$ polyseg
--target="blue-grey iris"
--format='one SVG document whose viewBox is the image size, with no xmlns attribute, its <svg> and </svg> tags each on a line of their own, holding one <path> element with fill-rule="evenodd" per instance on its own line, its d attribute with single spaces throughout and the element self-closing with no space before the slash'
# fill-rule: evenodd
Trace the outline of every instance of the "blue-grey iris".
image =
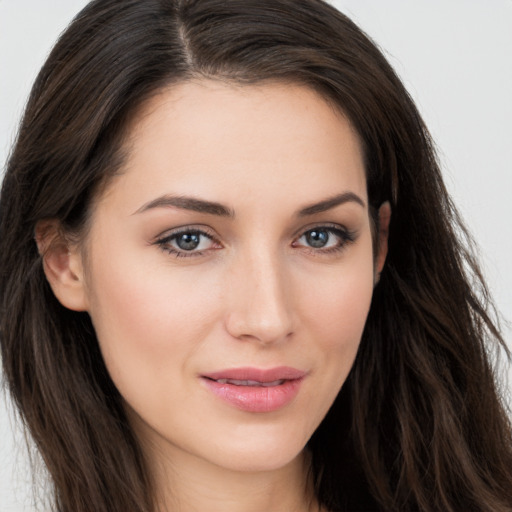
<svg viewBox="0 0 512 512">
<path fill-rule="evenodd" d="M 312 247 L 316 248 L 320 248 L 324 247 L 327 243 L 329 239 L 329 232 L 325 230 L 320 230 L 315 229 L 308 231 L 305 235 L 307 243 Z"/>
<path fill-rule="evenodd" d="M 200 233 L 183 233 L 176 237 L 176 243 L 179 248 L 183 250 L 188 251 L 193 250 L 197 248 L 200 242 Z"/>
</svg>

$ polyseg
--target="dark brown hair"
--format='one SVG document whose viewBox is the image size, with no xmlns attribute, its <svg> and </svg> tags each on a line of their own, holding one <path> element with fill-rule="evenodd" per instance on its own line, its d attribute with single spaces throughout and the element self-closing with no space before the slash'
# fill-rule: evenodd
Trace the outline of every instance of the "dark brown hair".
<svg viewBox="0 0 512 512">
<path fill-rule="evenodd" d="M 270 80 L 298 83 L 313 88 L 345 113 L 359 133 L 364 149 L 369 199 L 373 212 L 387 199 L 393 208 L 387 262 L 376 290 L 355 364 L 334 405 L 309 442 L 318 500 L 332 511 L 350 510 L 502 512 L 512 510 L 512 429 L 497 388 L 489 354 L 504 343 L 489 313 L 487 289 L 470 250 L 470 240 L 444 188 L 431 140 L 409 95 L 376 46 L 346 17 L 321 0 L 94 0 L 80 13 L 59 40 L 35 82 L 7 168 L 0 200 L 0 330 L 3 365 L 8 387 L 52 477 L 56 510 L 63 512 L 154 512 L 153 491 L 143 454 L 127 420 L 120 396 L 107 373 L 88 314 L 67 310 L 56 300 L 45 278 L 34 237 L 35 224 L 42 219 L 58 219 L 66 231 L 80 236 L 86 227 L 92 199 L 123 163 L 122 144 L 130 119 L 145 100 L 164 87 L 198 77 L 248 84 Z"/>
</svg>

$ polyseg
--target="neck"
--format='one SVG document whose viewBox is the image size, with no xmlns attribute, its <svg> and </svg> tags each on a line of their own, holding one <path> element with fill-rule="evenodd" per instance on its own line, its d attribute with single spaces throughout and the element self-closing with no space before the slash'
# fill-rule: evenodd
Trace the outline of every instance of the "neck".
<svg viewBox="0 0 512 512">
<path fill-rule="evenodd" d="M 268 471 L 234 471 L 211 464 L 188 454 L 180 454 L 174 453 L 172 459 L 159 464 L 159 468 L 153 468 L 159 500 L 158 512 L 259 512 L 263 510 L 267 512 L 321 512 L 314 495 L 309 472 L 309 457 L 303 453 L 284 467 Z"/>
</svg>

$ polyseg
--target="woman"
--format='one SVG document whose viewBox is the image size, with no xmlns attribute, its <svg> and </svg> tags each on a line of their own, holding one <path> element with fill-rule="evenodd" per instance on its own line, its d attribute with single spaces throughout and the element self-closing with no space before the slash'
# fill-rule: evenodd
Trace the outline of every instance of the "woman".
<svg viewBox="0 0 512 512">
<path fill-rule="evenodd" d="M 446 192 L 426 130 L 405 89 L 375 46 L 344 16 L 320 1 L 227 1 L 101 0 L 90 3 L 62 36 L 36 81 L 4 179 L 0 207 L 1 337 L 4 372 L 14 398 L 54 482 L 56 508 L 63 511 L 266 510 L 506 511 L 512 509 L 512 431 L 496 388 L 487 347 L 505 346 L 486 309 L 487 294 L 476 264 L 456 235 L 462 226 Z"/>
</svg>

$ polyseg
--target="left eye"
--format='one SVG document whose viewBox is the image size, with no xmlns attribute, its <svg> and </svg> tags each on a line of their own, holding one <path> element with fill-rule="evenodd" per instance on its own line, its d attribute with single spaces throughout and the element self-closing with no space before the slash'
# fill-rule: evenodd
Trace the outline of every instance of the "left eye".
<svg viewBox="0 0 512 512">
<path fill-rule="evenodd" d="M 323 249 L 340 248 L 347 242 L 352 240 L 350 234 L 338 228 L 328 227 L 317 227 L 307 231 L 297 240 L 296 244 L 316 249 Z"/>
</svg>

